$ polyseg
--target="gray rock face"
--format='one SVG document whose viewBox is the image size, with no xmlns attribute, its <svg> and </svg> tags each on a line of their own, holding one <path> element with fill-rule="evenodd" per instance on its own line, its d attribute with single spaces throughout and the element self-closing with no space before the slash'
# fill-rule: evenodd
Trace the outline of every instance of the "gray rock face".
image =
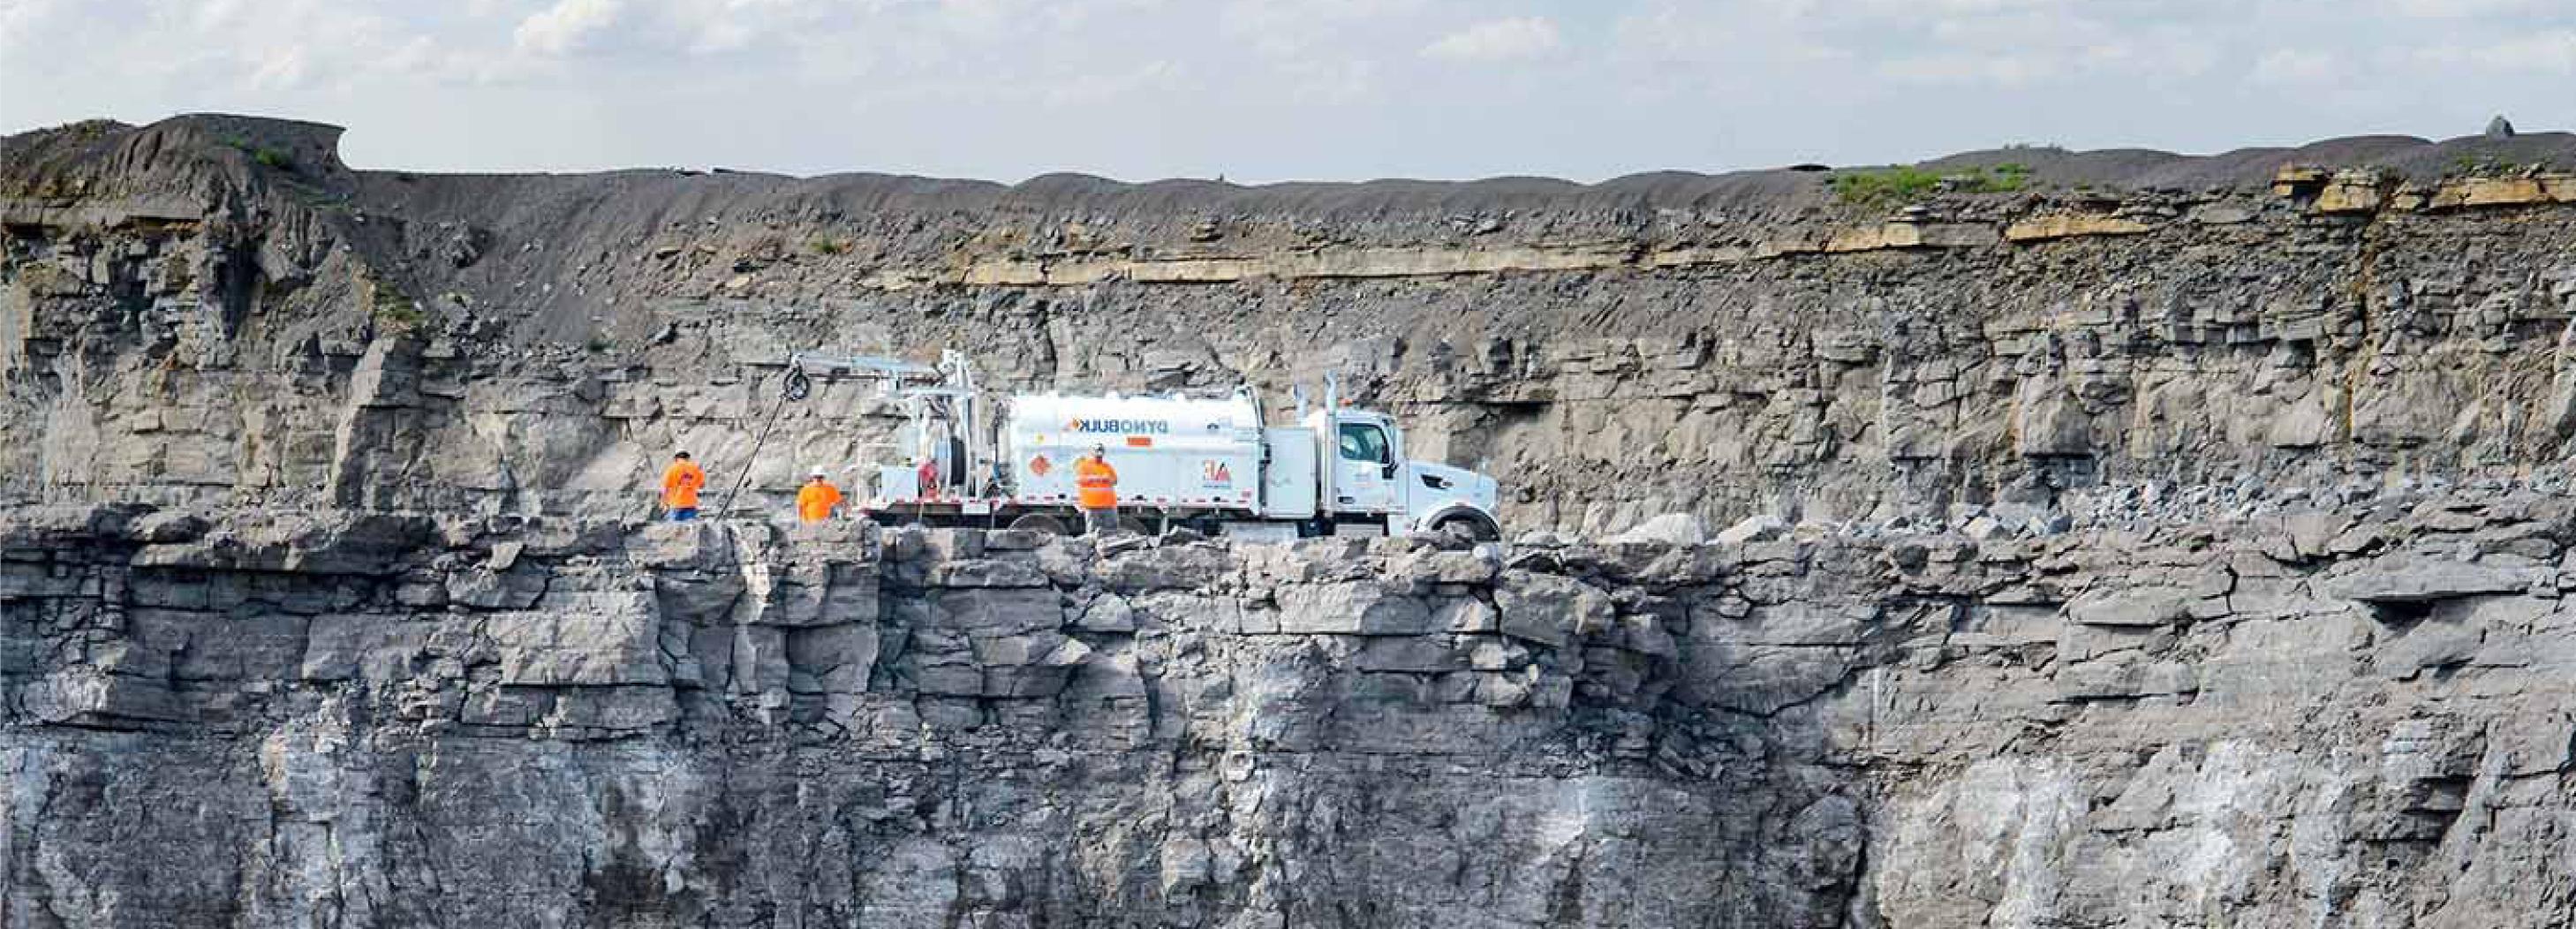
<svg viewBox="0 0 2576 929">
<path fill-rule="evenodd" d="M 90 123 L 0 140 L 0 927 L 27 927 L 721 926 L 2576 927 L 2576 653 L 2567 444 L 2576 434 L 2576 145 L 2554 132 L 2426 144 L 2382 137 L 2204 159 L 2033 151 L 2031 190 L 1856 206 L 1811 174 L 1659 175 L 1604 184 L 1120 185 L 1053 177 L 1014 187 L 876 177 L 446 177 L 347 171 L 327 126 L 191 116 L 143 128 Z M 969 347 L 992 383 L 1016 388 L 1211 389 L 1341 377 L 1347 397 L 1398 412 L 1417 451 L 1497 473 L 1515 546 L 1326 537 L 1273 546 L 1130 536 L 1106 551 L 1022 533 L 765 522 L 812 463 L 853 461 L 897 421 L 886 399 L 846 382 L 777 408 L 772 362 L 792 348 L 914 353 Z M 651 470 L 677 446 L 748 488 L 734 519 L 648 524 Z"/>
<path fill-rule="evenodd" d="M 706 525 L 602 534 L 537 523 L 452 532 L 391 555 L 360 534 L 243 515 L 202 513 L 203 528 L 264 556 L 164 554 L 167 522 L 84 508 L 29 508 L 0 523 L 0 829 L 6 913 L 29 926 L 594 925 L 1405 925 L 1776 926 L 2175 925 L 2567 926 L 2576 918 L 2576 830 L 2576 620 L 2559 597 L 2576 510 L 2563 496 L 2508 489 L 2365 507 L 2358 520 L 2281 519 L 1978 542 L 1954 533 L 1691 546 L 1638 543 L 1479 552 L 1436 570 L 1416 545 L 1149 546 L 1097 559 L 1086 547 L 786 535 Z M 499 561 L 530 578 L 531 603 L 420 599 Z M 1087 563 L 1021 588 L 988 585 L 1016 565 Z M 2458 540 L 2441 563 L 2396 546 L 2438 527 Z M 278 572 L 261 563 L 349 564 L 370 551 L 370 570 Z"/>
<path fill-rule="evenodd" d="M 1656 516 L 1612 538 L 1613 542 L 1641 542 L 1671 545 L 1696 545 L 1708 539 L 1705 528 L 1694 515 L 1683 513 Z"/>
<path fill-rule="evenodd" d="M 873 177 L 440 176 L 341 169 L 323 127 L 195 116 L 141 128 L 90 124 L 7 139 L 0 163 L 0 388 L 0 497 L 642 518 L 658 463 L 687 447 L 752 511 L 782 512 L 807 465 L 852 463 L 894 429 L 896 406 L 851 380 L 783 409 L 762 455 L 751 454 L 779 393 L 774 364 L 798 347 L 914 355 L 960 347 L 1000 389 L 1284 390 L 1339 373 L 1346 398 L 1399 413 L 1416 454 L 1494 472 L 1506 487 L 1504 524 L 1603 539 L 1667 513 L 1723 528 L 1758 513 L 1817 523 L 1951 520 L 1954 510 L 2006 502 L 2064 512 L 2101 482 L 2320 486 L 2425 468 L 2511 468 L 2556 462 L 2576 420 L 2576 357 L 2562 347 L 2576 294 L 2576 143 L 2561 133 L 2425 144 L 2386 137 L 2208 159 L 2030 152 L 2031 189 L 2014 195 L 1938 196 L 1899 209 L 1843 203 L 1817 174 L 1657 175 L 1605 185 L 1119 185 L 1060 177 L 1016 187 Z M 242 144 L 291 156 L 291 172 L 244 154 Z M 2024 534 L 2032 519 L 1995 517 L 1998 532 Z"/>
</svg>

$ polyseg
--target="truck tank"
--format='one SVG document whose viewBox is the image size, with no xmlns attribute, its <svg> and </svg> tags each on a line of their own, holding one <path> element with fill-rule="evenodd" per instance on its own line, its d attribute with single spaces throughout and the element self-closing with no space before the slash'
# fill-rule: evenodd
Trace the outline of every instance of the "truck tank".
<svg viewBox="0 0 2576 929">
<path fill-rule="evenodd" d="M 1001 467 L 1016 501 L 1031 504 L 1070 504 L 1075 498 L 1073 464 L 1078 457 L 1098 445 L 1118 475 L 1120 506 L 1146 509 L 1255 511 L 1260 504 L 1263 431 L 1259 405 L 1247 391 L 1225 398 L 1047 394 L 1017 396 L 1008 400 L 1001 438 Z"/>
</svg>

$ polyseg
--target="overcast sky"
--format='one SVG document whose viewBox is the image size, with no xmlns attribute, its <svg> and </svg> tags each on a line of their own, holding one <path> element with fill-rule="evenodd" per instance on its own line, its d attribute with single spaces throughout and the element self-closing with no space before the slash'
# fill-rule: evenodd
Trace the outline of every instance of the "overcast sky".
<svg viewBox="0 0 2576 929">
<path fill-rule="evenodd" d="M 571 170 L 642 166 L 720 166 L 804 174 L 870 170 L 1014 180 L 1061 169 L 1129 179 L 1224 176 L 1236 181 L 1545 174 L 1590 181 L 1637 171 L 1905 161 L 2016 142 L 2203 152 L 2362 133 L 2469 135 L 2500 111 L 2528 130 L 2576 125 L 2576 0 L 1068 0 L 0 0 L 0 132 L 104 115 L 133 123 L 209 109 L 290 116 L 349 126 L 343 154 L 354 167 L 441 170 Z"/>
</svg>

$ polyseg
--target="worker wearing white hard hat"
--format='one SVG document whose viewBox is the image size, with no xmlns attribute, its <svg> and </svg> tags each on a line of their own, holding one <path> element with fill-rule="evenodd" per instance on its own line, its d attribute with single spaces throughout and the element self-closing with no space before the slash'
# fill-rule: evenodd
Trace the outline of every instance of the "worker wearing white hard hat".
<svg viewBox="0 0 2576 929">
<path fill-rule="evenodd" d="M 811 469 L 809 481 L 799 490 L 797 498 L 797 510 L 800 521 L 809 524 L 818 523 L 828 520 L 835 509 L 841 506 L 844 498 L 843 493 L 829 481 L 826 470 L 820 466 Z"/>
<path fill-rule="evenodd" d="M 1075 469 L 1077 492 L 1077 506 L 1083 515 L 1087 534 L 1098 537 L 1106 534 L 1117 526 L 1116 495 L 1117 471 L 1105 459 L 1105 446 L 1095 444 L 1089 453 L 1077 459 Z"/>
</svg>

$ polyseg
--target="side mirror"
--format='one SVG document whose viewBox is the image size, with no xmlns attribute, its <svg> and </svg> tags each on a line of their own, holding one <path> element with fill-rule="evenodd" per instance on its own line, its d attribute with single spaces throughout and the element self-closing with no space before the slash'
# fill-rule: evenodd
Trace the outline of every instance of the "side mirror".
<svg viewBox="0 0 2576 929">
<path fill-rule="evenodd" d="M 1394 463 L 1390 462 L 1382 465 L 1382 476 L 1390 480 L 1395 479 L 1398 471 L 1398 465 Z"/>
</svg>

